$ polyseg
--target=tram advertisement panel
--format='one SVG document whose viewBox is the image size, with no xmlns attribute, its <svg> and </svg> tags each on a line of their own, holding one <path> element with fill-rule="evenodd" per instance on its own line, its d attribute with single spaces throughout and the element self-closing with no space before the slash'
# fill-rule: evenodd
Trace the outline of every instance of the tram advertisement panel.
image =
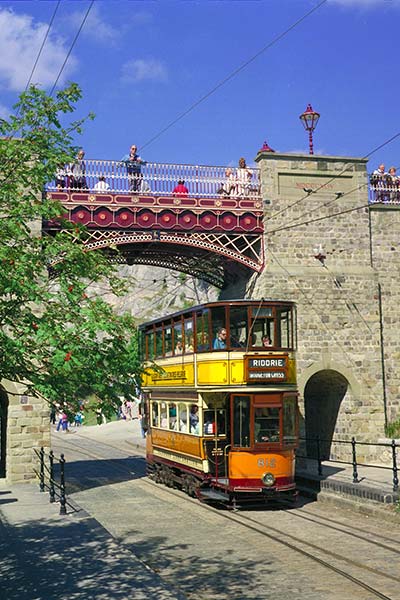
<svg viewBox="0 0 400 600">
<path fill-rule="evenodd" d="M 261 356 L 247 356 L 245 360 L 246 382 L 287 382 L 288 378 L 288 355 Z"/>
</svg>

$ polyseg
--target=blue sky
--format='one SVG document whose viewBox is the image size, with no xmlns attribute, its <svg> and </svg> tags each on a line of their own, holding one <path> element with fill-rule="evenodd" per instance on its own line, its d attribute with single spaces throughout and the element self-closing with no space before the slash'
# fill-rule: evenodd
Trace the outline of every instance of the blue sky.
<svg viewBox="0 0 400 600">
<path fill-rule="evenodd" d="M 152 142 L 152 138 L 233 72 L 319 4 L 321 0 L 212 0 L 194 1 L 98 0 L 94 3 L 59 84 L 75 80 L 82 87 L 84 96 L 78 107 L 77 117 L 93 111 L 97 119 L 88 123 L 78 143 L 85 149 L 87 158 L 120 159 L 132 143 L 138 144 L 142 158 L 156 162 L 208 164 L 236 164 L 239 156 L 245 156 L 250 164 L 264 140 L 279 152 L 308 152 L 307 136 L 298 118 L 309 102 L 322 114 L 314 136 L 316 154 L 363 156 L 400 131 L 399 106 L 400 91 L 399 46 L 400 0 L 328 0 L 187 115 Z M 27 81 L 56 5 L 54 0 L 2 1 L 0 7 L 0 117 L 7 115 Z M 33 79 L 49 90 L 52 86 L 90 2 L 85 0 L 63 0 L 60 5 Z M 400 137 L 371 156 L 369 167 L 371 171 L 380 161 L 400 167 Z"/>
</svg>

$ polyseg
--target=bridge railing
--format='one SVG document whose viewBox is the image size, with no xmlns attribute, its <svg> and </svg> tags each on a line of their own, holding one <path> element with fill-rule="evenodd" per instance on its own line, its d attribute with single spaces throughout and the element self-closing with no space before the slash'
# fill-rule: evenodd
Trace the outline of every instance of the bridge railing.
<svg viewBox="0 0 400 600">
<path fill-rule="evenodd" d="M 369 204 L 379 204 L 400 205 L 400 179 L 394 178 L 390 176 L 380 176 L 370 175 L 369 198 Z"/>
<path fill-rule="evenodd" d="M 136 193 L 161 196 L 175 196 L 210 197 L 223 196 L 260 198 L 260 183 L 259 168 L 250 167 L 246 170 L 232 167 L 182 164 L 158 163 L 136 163 L 131 169 L 126 161 L 98 160 L 84 160 L 83 169 L 79 170 L 71 164 L 59 170 L 55 179 L 48 184 L 46 190 L 51 191 L 75 191 L 80 190 L 86 192 L 128 194 Z M 179 181 L 183 181 L 189 193 L 173 192 Z"/>
</svg>

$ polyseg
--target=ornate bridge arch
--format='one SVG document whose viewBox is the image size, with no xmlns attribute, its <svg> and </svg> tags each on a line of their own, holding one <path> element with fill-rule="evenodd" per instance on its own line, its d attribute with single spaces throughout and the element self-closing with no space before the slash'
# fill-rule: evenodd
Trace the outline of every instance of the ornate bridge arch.
<svg viewBox="0 0 400 600">
<path fill-rule="evenodd" d="M 219 167 L 205 167 L 181 165 L 188 188 L 188 193 L 173 193 L 172 182 L 182 178 L 177 165 L 146 164 L 147 174 L 141 173 L 141 184 L 146 179 L 147 192 L 132 193 L 129 189 L 129 181 L 121 164 L 108 161 L 86 161 L 87 172 L 92 173 L 95 162 L 96 172 L 86 178 L 85 189 L 74 189 L 74 182 L 66 178 L 63 185 L 50 185 L 47 193 L 49 197 L 62 203 L 66 210 L 66 218 L 72 222 L 84 224 L 89 233 L 86 245 L 89 250 L 101 249 L 108 252 L 115 261 L 164 267 L 187 273 L 216 285 L 221 288 L 240 272 L 251 274 L 262 270 L 264 261 L 263 240 L 263 214 L 257 169 L 251 169 L 248 185 L 240 184 L 227 195 L 220 189 L 225 170 Z M 100 173 L 108 189 L 93 189 Z M 50 232 L 59 229 L 59 224 L 49 221 L 43 228 Z M 156 187 L 161 187 L 160 194 L 154 193 Z M 103 173 L 108 174 L 107 181 Z"/>
</svg>

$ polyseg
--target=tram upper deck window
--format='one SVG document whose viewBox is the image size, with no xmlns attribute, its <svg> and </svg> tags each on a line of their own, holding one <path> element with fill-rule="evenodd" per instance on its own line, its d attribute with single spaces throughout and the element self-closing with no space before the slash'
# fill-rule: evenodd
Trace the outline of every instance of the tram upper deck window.
<svg viewBox="0 0 400 600">
<path fill-rule="evenodd" d="M 277 330 L 278 336 L 277 345 L 284 348 L 294 348 L 293 336 L 292 312 L 290 308 L 277 308 L 276 314 L 277 314 L 278 327 Z"/>
<path fill-rule="evenodd" d="M 185 319 L 184 324 L 184 337 L 185 351 L 186 353 L 190 353 L 194 352 L 194 340 L 193 323 L 193 319 L 191 318 L 189 319 Z"/>
<path fill-rule="evenodd" d="M 222 350 L 226 349 L 229 345 L 229 341 L 226 335 L 226 329 L 227 325 L 225 307 L 218 306 L 211 309 L 211 319 L 212 325 L 213 341 L 212 346 L 214 350 Z M 225 332 L 225 334 L 221 335 L 221 332 Z"/>
<path fill-rule="evenodd" d="M 154 333 L 155 332 L 151 331 L 146 334 L 147 342 L 147 358 L 150 360 L 154 359 L 155 354 L 154 349 Z"/>
<path fill-rule="evenodd" d="M 209 319 L 209 312 L 207 308 L 206 310 L 200 311 L 196 313 L 196 346 L 197 352 L 206 351 L 210 351 L 210 342 Z"/>
<path fill-rule="evenodd" d="M 164 328 L 164 352 L 165 356 L 171 356 L 172 354 L 172 326 L 168 326 Z"/>
<path fill-rule="evenodd" d="M 247 307 L 230 307 L 229 319 L 230 331 L 230 346 L 232 349 L 239 348 L 245 348 L 247 345 L 248 332 L 247 330 L 248 320 Z"/>
<path fill-rule="evenodd" d="M 274 328 L 275 321 L 272 307 L 261 307 L 253 306 L 251 309 L 251 332 L 250 341 L 252 347 L 263 348 L 267 346 L 276 346 L 275 337 L 275 326 Z"/>
<path fill-rule="evenodd" d="M 184 352 L 184 342 L 182 333 L 183 329 L 181 321 L 174 323 L 174 355 L 181 354 Z"/>
<path fill-rule="evenodd" d="M 163 356 L 163 331 L 161 328 L 156 330 L 155 335 L 156 348 L 155 353 L 155 358 L 159 358 Z"/>
<path fill-rule="evenodd" d="M 256 407 L 254 411 L 254 431 L 255 443 L 263 443 L 280 442 L 280 422 L 279 407 Z"/>
<path fill-rule="evenodd" d="M 250 396 L 233 396 L 233 447 L 250 447 Z"/>
</svg>

